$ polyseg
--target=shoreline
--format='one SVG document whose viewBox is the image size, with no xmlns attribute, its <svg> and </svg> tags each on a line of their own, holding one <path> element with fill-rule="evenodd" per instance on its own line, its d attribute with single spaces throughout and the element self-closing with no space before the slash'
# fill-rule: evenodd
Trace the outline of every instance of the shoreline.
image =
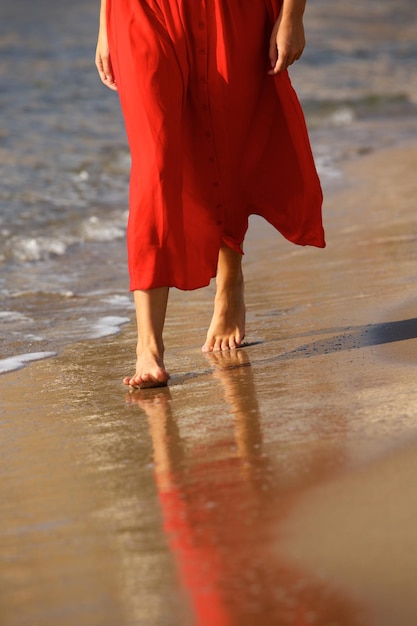
<svg viewBox="0 0 417 626">
<path fill-rule="evenodd" d="M 382 149 L 377 152 L 361 156 L 344 164 L 343 170 L 345 179 L 343 185 L 339 183 L 325 194 L 324 217 L 328 243 L 327 250 L 333 250 L 335 245 L 349 245 L 348 241 L 355 231 L 360 235 L 362 229 L 370 227 L 375 234 L 353 243 L 361 255 L 361 249 L 373 245 L 378 254 L 383 254 L 383 247 L 388 246 L 413 244 L 415 237 L 414 233 L 405 234 L 399 221 L 390 219 L 389 210 L 379 215 L 378 202 L 387 200 L 381 187 L 373 197 L 369 192 L 369 187 L 376 183 L 381 184 L 381 178 L 378 170 L 385 170 L 388 164 L 388 178 L 383 177 L 382 187 L 391 190 L 396 187 L 396 180 L 407 180 L 408 159 L 411 158 L 416 164 L 415 145 L 408 142 L 396 147 Z M 315 258 L 316 251 L 312 248 L 296 246 L 288 242 L 260 218 L 252 215 L 246 243 L 244 266 L 247 274 L 246 281 L 249 286 L 257 283 L 257 277 L 251 275 L 252 267 L 258 264 L 257 258 L 266 250 L 265 259 L 271 254 L 281 261 L 292 259 L 302 272 L 303 258 L 309 251 L 314 266 L 326 265 L 326 249 L 323 258 Z M 37 361 L 32 357 L 39 352 L 42 359 L 52 357 L 54 350 L 34 350 L 30 352 L 10 355 L 0 361 L 0 380 L 25 366 L 26 362 Z M 116 326 L 126 324 L 128 318 L 109 311 L 109 316 L 102 315 L 94 324 L 98 331 L 103 329 L 103 336 L 118 337 L 126 331 Z M 170 300 L 175 302 L 175 309 L 177 309 L 176 299 L 199 306 L 204 300 L 210 308 L 213 289 L 210 285 L 207 289 L 194 292 L 179 292 L 171 290 Z M 88 344 L 101 338 L 97 333 L 97 337 L 71 341 L 67 346 Z M 8 366 L 13 360 L 22 362 L 15 369 L 1 370 L 1 363 L 7 361 Z M 402 198 L 412 193 L 415 184 L 410 179 L 407 188 L 401 188 Z M 280 270 L 276 271 L 273 267 L 269 280 L 281 280 Z M 66 351 L 65 345 L 53 358 L 57 358 Z M 395 232 L 386 234 L 391 221 Z M 357 226 L 351 224 L 352 217 L 359 220 Z M 369 220 L 365 214 L 367 208 L 365 204 L 369 204 Z M 365 294 L 362 292 L 355 297 L 365 298 Z M 375 216 L 380 223 L 377 227 L 374 223 Z M 134 315 L 129 314 L 130 322 L 134 321 Z M 201 338 L 202 342 L 205 335 L 205 326 Z M 342 206 L 344 215 L 340 212 L 339 206 Z M 403 305 L 407 307 L 407 296 Z M 252 307 L 248 300 L 249 312 Z M 400 281 L 404 288 L 404 278 Z M 376 292 L 372 297 L 379 296 Z M 395 278 L 395 272 L 391 279 Z"/>
</svg>

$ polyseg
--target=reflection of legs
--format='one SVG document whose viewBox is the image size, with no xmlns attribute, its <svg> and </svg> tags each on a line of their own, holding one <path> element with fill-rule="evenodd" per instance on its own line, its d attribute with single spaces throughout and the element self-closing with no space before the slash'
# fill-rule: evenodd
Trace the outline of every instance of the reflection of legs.
<svg viewBox="0 0 417 626">
<path fill-rule="evenodd" d="M 155 465 L 155 473 L 159 489 L 165 491 L 175 487 L 175 475 L 182 467 L 182 462 L 184 454 L 178 426 L 173 416 L 171 406 L 171 398 L 169 388 L 143 394 L 133 392 L 128 395 L 127 400 L 128 404 L 136 404 L 146 413 L 153 445 L 153 454 Z"/>
<path fill-rule="evenodd" d="M 169 375 L 165 368 L 163 360 L 164 351 L 163 338 L 163 332 L 169 291 L 167 287 L 153 289 L 144 291 L 138 290 L 134 292 L 136 311 L 138 334 L 136 371 L 133 377 L 126 377 L 123 382 L 133 387 L 145 388 L 163 386 L 167 384 Z"/>
<path fill-rule="evenodd" d="M 207 335 L 206 341 L 202 349 L 205 352 L 233 349 L 239 347 L 245 335 L 245 315 L 244 292 L 244 282 L 242 270 L 242 258 L 240 254 L 224 244 L 219 251 L 217 275 L 216 281 L 217 287 L 213 317 Z"/>
<path fill-rule="evenodd" d="M 242 349 L 233 353 L 227 352 L 208 355 L 211 363 L 215 366 L 214 377 L 221 381 L 224 391 L 225 400 L 229 403 L 235 418 L 235 428 L 237 449 L 240 457 L 247 462 L 247 468 L 250 472 L 251 463 L 262 460 L 262 437 L 260 425 L 259 410 L 256 395 L 256 390 L 251 366 L 246 351 Z"/>
</svg>

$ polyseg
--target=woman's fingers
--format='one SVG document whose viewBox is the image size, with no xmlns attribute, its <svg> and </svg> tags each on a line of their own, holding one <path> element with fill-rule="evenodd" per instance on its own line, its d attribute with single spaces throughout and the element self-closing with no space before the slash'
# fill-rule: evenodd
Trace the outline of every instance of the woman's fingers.
<svg viewBox="0 0 417 626">
<path fill-rule="evenodd" d="M 300 58 L 301 54 L 297 55 L 292 54 L 285 52 L 281 52 L 277 51 L 276 60 L 269 74 L 278 74 L 285 70 L 297 60 Z"/>
<path fill-rule="evenodd" d="M 291 59 L 290 55 L 277 49 L 276 46 L 276 59 L 273 65 L 271 59 L 271 64 L 272 68 L 269 74 L 278 74 L 283 71 L 287 69 L 294 61 L 294 59 Z"/>
<path fill-rule="evenodd" d="M 99 37 L 96 53 L 95 63 L 101 80 L 109 89 L 113 90 L 117 90 L 117 87 L 112 66 L 111 59 L 107 42 L 107 38 Z"/>
<path fill-rule="evenodd" d="M 270 75 L 278 74 L 286 69 L 297 60 L 301 57 L 305 44 L 304 29 L 301 21 L 295 23 L 279 19 L 275 25 L 271 36 L 269 50 L 269 56 L 272 68 L 269 73 Z"/>
<path fill-rule="evenodd" d="M 110 58 L 104 58 L 97 53 L 96 60 L 96 65 L 100 78 L 104 85 L 105 85 L 112 90 L 117 90 L 117 87 L 111 64 Z"/>
</svg>

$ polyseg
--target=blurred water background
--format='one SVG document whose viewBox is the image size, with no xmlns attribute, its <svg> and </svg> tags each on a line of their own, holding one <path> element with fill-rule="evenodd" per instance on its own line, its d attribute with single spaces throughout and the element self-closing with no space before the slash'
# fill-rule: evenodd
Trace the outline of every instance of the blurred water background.
<svg viewBox="0 0 417 626">
<path fill-rule="evenodd" d="M 124 239 L 130 161 L 117 96 L 100 84 L 94 65 L 99 0 L 74 0 L 70 4 L 61 0 L 15 0 L 0 4 L 0 373 L 17 367 L 24 361 L 48 355 L 77 340 L 98 337 L 117 331 L 133 312 L 128 287 Z M 310 0 L 305 21 L 308 44 L 302 60 L 290 73 L 305 110 L 316 160 L 325 191 L 344 184 L 341 165 L 366 153 L 416 141 L 417 79 L 417 39 L 415 35 L 415 0 L 369 0 L 366 4 L 324 0 Z"/>
</svg>

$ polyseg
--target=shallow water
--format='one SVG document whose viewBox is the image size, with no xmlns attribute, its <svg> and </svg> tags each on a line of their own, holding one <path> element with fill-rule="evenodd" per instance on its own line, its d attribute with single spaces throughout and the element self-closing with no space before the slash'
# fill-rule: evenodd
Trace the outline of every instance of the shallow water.
<svg viewBox="0 0 417 626">
<path fill-rule="evenodd" d="M 35 3 L 19 0 L 0 6 L 1 99 L 0 154 L 0 229 L 1 359 L 19 354 L 58 351 L 68 342 L 113 332 L 129 317 L 132 307 L 127 288 L 124 237 L 126 216 L 129 157 L 117 96 L 100 85 L 93 62 L 97 22 L 98 2 L 58 3 L 48 0 Z M 316 160 L 325 190 L 343 184 L 342 163 L 367 152 L 416 138 L 417 77 L 414 70 L 417 57 L 417 45 L 413 32 L 415 6 L 413 0 L 370 2 L 364 7 L 318 0 L 309 6 L 306 20 L 308 46 L 302 61 L 292 71 L 293 80 L 305 108 Z"/>
</svg>

